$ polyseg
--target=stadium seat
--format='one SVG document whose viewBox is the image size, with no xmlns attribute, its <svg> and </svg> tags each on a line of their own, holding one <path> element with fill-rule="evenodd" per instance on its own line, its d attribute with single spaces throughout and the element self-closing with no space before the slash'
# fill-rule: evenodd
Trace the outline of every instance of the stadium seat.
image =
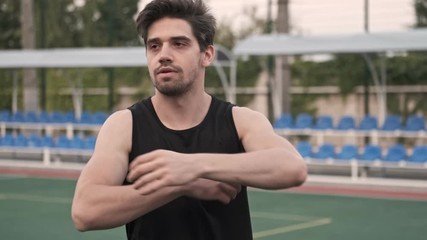
<svg viewBox="0 0 427 240">
<path fill-rule="evenodd" d="M 30 123 L 34 123 L 39 122 L 38 118 L 38 114 L 36 112 L 32 111 L 27 111 L 29 112 L 25 112 L 24 117 L 24 121 Z"/>
<path fill-rule="evenodd" d="M 3 146 L 8 147 L 13 146 L 13 142 L 15 140 L 13 140 L 14 138 L 12 134 L 7 133 L 2 137 L 0 139 L 0 146 Z"/>
<path fill-rule="evenodd" d="M 369 160 L 367 161 L 380 160 L 382 157 L 382 152 L 381 148 L 377 145 L 374 145 L 370 144 L 365 146 L 362 153 L 360 154 L 359 159 L 362 160 Z"/>
<path fill-rule="evenodd" d="M 297 115 L 295 122 L 295 124 L 294 128 L 299 129 L 308 129 L 313 128 L 313 118 L 310 114 L 304 113 L 300 113 L 302 114 Z"/>
<path fill-rule="evenodd" d="M 70 141 L 67 137 L 66 135 L 60 135 L 56 140 L 56 142 L 54 142 L 54 147 L 57 148 L 69 148 L 70 146 Z"/>
<path fill-rule="evenodd" d="M 56 112 L 51 112 L 50 117 L 50 122 L 53 123 L 63 123 L 67 122 L 65 120 L 65 116 L 62 112 L 58 112 L 54 111 Z"/>
<path fill-rule="evenodd" d="M 11 114 L 10 118 L 10 122 L 25 122 L 25 118 L 24 113 L 23 113 L 19 111 L 16 112 Z"/>
<path fill-rule="evenodd" d="M 73 137 L 73 138 L 69 140 L 68 147 L 74 149 L 83 149 L 84 143 L 83 139 L 81 138 L 82 137 L 77 136 Z"/>
<path fill-rule="evenodd" d="M 323 159 L 334 158 L 335 154 L 335 149 L 334 145 L 327 143 L 325 143 L 319 147 L 318 151 L 312 154 L 312 157 L 318 159 Z"/>
<path fill-rule="evenodd" d="M 85 138 L 83 142 L 83 149 L 94 149 L 96 141 L 96 137 L 94 136 L 89 136 Z"/>
<path fill-rule="evenodd" d="M 10 118 L 10 112 L 6 110 L 2 110 L 1 112 L 0 110 L 0 122 L 8 122 Z"/>
<path fill-rule="evenodd" d="M 52 120 L 50 120 L 50 116 L 48 112 L 43 111 L 39 113 L 38 118 L 38 122 L 43 123 L 48 123 Z"/>
<path fill-rule="evenodd" d="M 331 129 L 333 128 L 333 121 L 331 116 L 325 115 L 323 116 L 319 116 L 316 120 L 314 128 L 318 130 L 322 130 Z"/>
<path fill-rule="evenodd" d="M 376 117 L 372 116 L 364 116 L 361 121 L 357 129 L 360 130 L 368 131 L 370 130 L 374 130 L 378 129 L 378 122 Z"/>
<path fill-rule="evenodd" d="M 427 163 L 427 145 L 417 145 L 419 146 L 415 146 L 413 150 L 411 155 L 410 155 L 408 159 L 410 162 L 423 163 Z"/>
<path fill-rule="evenodd" d="M 336 129 L 339 130 L 350 130 L 355 128 L 355 119 L 351 116 L 343 116 L 339 121 Z"/>
<path fill-rule="evenodd" d="M 96 112 L 93 116 L 93 122 L 96 124 L 103 124 L 107 118 L 108 116 L 108 114 L 103 112 Z"/>
<path fill-rule="evenodd" d="M 13 146 L 16 147 L 27 147 L 28 145 L 28 141 L 25 135 L 21 134 L 19 134 L 13 138 Z"/>
<path fill-rule="evenodd" d="M 54 141 L 52 137 L 53 136 L 44 135 L 40 137 L 40 147 L 45 147 L 50 148 L 55 146 Z"/>
<path fill-rule="evenodd" d="M 62 115 L 64 115 L 64 122 L 68 123 L 72 123 L 76 122 L 75 116 L 74 112 L 69 111 L 67 112 L 66 112 Z"/>
<path fill-rule="evenodd" d="M 358 148 L 356 145 L 350 144 L 345 144 L 347 145 L 343 145 L 338 153 L 337 152 L 336 159 L 345 160 L 349 160 L 357 158 L 358 154 Z"/>
<path fill-rule="evenodd" d="M 293 119 L 291 115 L 289 114 L 282 114 L 275 122 L 273 125 L 274 128 L 278 129 L 285 128 L 289 128 L 293 127 Z"/>
<path fill-rule="evenodd" d="M 388 115 L 385 119 L 383 124 L 381 128 L 381 130 L 386 131 L 392 131 L 401 130 L 402 128 L 402 124 L 401 119 L 399 116 L 395 115 Z"/>
<path fill-rule="evenodd" d="M 92 114 L 93 113 L 87 112 L 83 112 L 80 117 L 80 118 L 77 122 L 81 124 L 93 124 L 95 123 L 94 118 Z"/>
<path fill-rule="evenodd" d="M 425 130 L 425 122 L 423 117 L 422 116 L 412 115 L 410 116 L 409 116 L 406 122 L 404 130 L 409 131 L 418 131 Z"/>
<path fill-rule="evenodd" d="M 36 134 L 31 134 L 27 139 L 27 143 L 28 147 L 41 147 L 41 139 L 40 135 Z"/>
<path fill-rule="evenodd" d="M 306 157 L 310 157 L 312 153 L 312 148 L 311 144 L 307 141 L 300 141 L 296 146 L 297 151 L 301 154 L 301 156 L 305 158 Z"/>
<path fill-rule="evenodd" d="M 400 144 L 394 144 L 389 147 L 386 154 L 383 159 L 385 161 L 391 162 L 395 162 L 403 160 L 406 160 L 407 156 L 406 153 L 406 149 L 404 145 Z"/>
</svg>

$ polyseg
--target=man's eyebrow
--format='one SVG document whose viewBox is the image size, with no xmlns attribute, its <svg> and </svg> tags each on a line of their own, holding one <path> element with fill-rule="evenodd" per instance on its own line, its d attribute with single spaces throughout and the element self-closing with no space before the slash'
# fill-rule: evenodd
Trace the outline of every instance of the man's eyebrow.
<svg viewBox="0 0 427 240">
<path fill-rule="evenodd" d="M 154 42 L 158 42 L 161 40 L 158 38 L 152 38 L 147 40 L 147 44 L 149 44 Z"/>
<path fill-rule="evenodd" d="M 191 40 L 190 38 L 184 35 L 180 36 L 176 36 L 170 37 L 170 40 L 175 41 L 185 41 L 190 42 Z M 160 42 L 160 38 L 156 37 L 155 38 L 151 38 L 147 40 L 147 44 L 155 42 Z"/>
<path fill-rule="evenodd" d="M 182 40 L 190 42 L 191 40 L 189 37 L 185 36 L 174 36 L 176 37 L 171 37 L 171 40 L 177 41 L 178 40 Z"/>
</svg>

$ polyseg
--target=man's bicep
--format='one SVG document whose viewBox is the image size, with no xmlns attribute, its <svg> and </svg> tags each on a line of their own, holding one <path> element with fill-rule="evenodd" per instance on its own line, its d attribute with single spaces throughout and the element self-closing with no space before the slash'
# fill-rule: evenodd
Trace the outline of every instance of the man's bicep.
<svg viewBox="0 0 427 240">
<path fill-rule="evenodd" d="M 247 152 L 267 149 L 274 148 L 289 147 L 293 148 L 293 146 L 284 138 L 276 134 L 271 124 L 265 116 L 260 113 L 248 109 L 242 108 L 236 108 L 233 114 L 239 136 L 245 149 Z"/>
<path fill-rule="evenodd" d="M 93 155 L 92 156 L 83 170 L 80 177 L 82 181 L 87 181 L 94 184 L 111 185 L 122 185 L 128 171 L 128 156 L 131 146 L 131 133 L 132 123 L 131 116 L 129 111 L 121 111 L 123 112 L 113 114 L 105 123 L 102 127 L 98 135 Z"/>
</svg>

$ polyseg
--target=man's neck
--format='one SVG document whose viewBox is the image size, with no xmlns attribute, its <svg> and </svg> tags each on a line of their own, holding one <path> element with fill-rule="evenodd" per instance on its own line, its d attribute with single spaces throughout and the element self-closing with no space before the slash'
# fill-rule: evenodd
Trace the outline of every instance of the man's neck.
<svg viewBox="0 0 427 240">
<path fill-rule="evenodd" d="M 209 109 L 212 99 L 212 97 L 205 92 L 200 93 L 202 94 L 189 95 L 192 93 L 177 97 L 173 97 L 167 96 L 157 93 L 152 97 L 152 102 L 157 115 L 163 124 L 170 129 L 179 130 L 189 129 L 190 128 L 196 126 L 202 122 L 206 115 Z"/>
</svg>

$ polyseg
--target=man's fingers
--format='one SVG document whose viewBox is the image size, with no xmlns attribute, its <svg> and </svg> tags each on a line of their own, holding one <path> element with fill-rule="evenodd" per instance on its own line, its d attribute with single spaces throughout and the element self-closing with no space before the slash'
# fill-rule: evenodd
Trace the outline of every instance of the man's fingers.
<svg viewBox="0 0 427 240">
<path fill-rule="evenodd" d="M 145 175 L 148 174 L 157 168 L 157 164 L 152 162 L 148 162 L 148 163 L 136 165 L 132 168 L 130 169 L 128 174 L 127 179 L 129 182 L 133 182 Z"/>
<path fill-rule="evenodd" d="M 222 183 L 218 186 L 222 189 L 220 190 L 224 191 L 231 199 L 234 199 L 241 190 L 241 185 L 238 184 Z"/>
<path fill-rule="evenodd" d="M 165 186 L 164 181 L 159 180 L 155 180 L 155 181 L 149 183 L 149 184 L 142 186 L 142 187 L 137 189 L 138 192 L 142 195 L 148 195 L 160 189 Z"/>
<path fill-rule="evenodd" d="M 133 184 L 134 188 L 137 189 L 156 181 L 161 181 L 159 180 L 163 179 L 163 172 L 161 171 L 155 171 L 146 174 L 138 178 Z"/>
</svg>

